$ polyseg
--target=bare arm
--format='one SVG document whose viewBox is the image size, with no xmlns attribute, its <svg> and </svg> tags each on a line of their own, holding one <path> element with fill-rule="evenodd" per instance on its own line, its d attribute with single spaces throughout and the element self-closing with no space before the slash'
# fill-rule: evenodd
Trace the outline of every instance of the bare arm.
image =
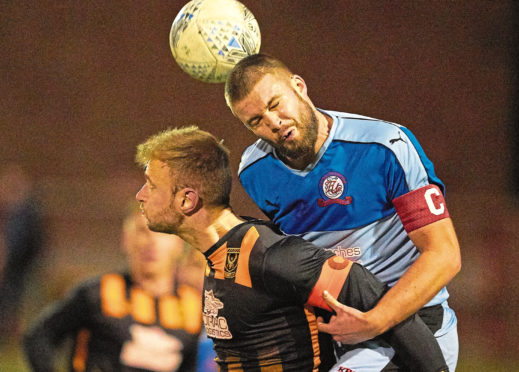
<svg viewBox="0 0 519 372">
<path fill-rule="evenodd" d="M 417 311 L 422 307 L 459 272 L 461 265 L 460 251 L 458 241 L 450 218 L 445 218 L 410 232 L 409 236 L 421 253 L 419 257 L 399 280 L 394 287 L 390 289 L 372 310 L 364 312 L 342 305 L 336 309 L 337 315 L 331 318 L 329 323 L 318 323 L 319 330 L 332 334 L 336 341 L 352 344 L 373 338 L 399 323 Z"/>
</svg>

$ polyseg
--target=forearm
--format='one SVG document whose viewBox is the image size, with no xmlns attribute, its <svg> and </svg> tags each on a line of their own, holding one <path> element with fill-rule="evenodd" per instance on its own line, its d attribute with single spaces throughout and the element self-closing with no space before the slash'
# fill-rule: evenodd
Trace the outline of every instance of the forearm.
<svg viewBox="0 0 519 372">
<path fill-rule="evenodd" d="M 413 314 L 380 336 L 389 343 L 396 352 L 402 365 L 413 371 L 429 372 L 446 371 L 447 367 L 441 350 L 432 332 L 417 314 Z M 387 286 L 378 280 L 375 276 L 360 265 L 354 264 L 346 281 L 337 298 L 339 302 L 361 311 L 367 311 L 375 307 L 381 298 L 387 293 Z"/>
<path fill-rule="evenodd" d="M 83 323 L 83 316 L 86 315 L 88 308 L 84 306 L 80 296 L 76 295 L 67 297 L 47 307 L 33 322 L 24 334 L 23 341 L 24 352 L 33 372 L 46 372 L 55 371 L 54 364 L 56 355 L 63 342 L 69 337 L 75 335 Z"/>
<path fill-rule="evenodd" d="M 374 309 L 368 312 L 366 316 L 378 324 L 380 334 L 416 312 L 426 304 L 459 272 L 461 264 L 458 245 L 450 219 L 446 219 L 438 222 L 433 226 L 424 228 L 411 233 L 410 236 L 422 253 L 393 287 L 387 292 Z"/>
<path fill-rule="evenodd" d="M 34 329 L 24 335 L 23 342 L 23 350 L 27 361 L 30 367 L 33 372 L 54 372 L 54 347 L 50 338 L 46 337 L 38 329 Z"/>
</svg>

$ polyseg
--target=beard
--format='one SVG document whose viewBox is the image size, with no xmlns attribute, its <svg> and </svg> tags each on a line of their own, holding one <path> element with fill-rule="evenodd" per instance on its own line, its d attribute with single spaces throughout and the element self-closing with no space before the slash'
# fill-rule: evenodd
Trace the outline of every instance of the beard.
<svg viewBox="0 0 519 372">
<path fill-rule="evenodd" d="M 315 145 L 317 140 L 318 128 L 318 120 L 314 112 L 308 103 L 301 98 L 299 98 L 300 104 L 300 116 L 294 121 L 294 125 L 298 130 L 300 134 L 300 140 L 282 144 L 276 143 L 271 143 L 271 144 L 282 158 L 295 159 L 305 159 L 310 163 L 315 155 Z"/>
<path fill-rule="evenodd" d="M 169 205 L 156 214 L 153 220 L 149 218 L 147 214 L 146 215 L 147 222 L 148 228 L 152 231 L 162 233 L 173 234 L 178 235 L 180 230 L 179 229 L 183 222 L 185 217 L 179 214 L 175 213 L 173 205 Z"/>
<path fill-rule="evenodd" d="M 174 225 L 163 222 L 150 222 L 152 221 L 148 222 L 148 228 L 152 231 L 162 233 L 173 234 L 178 235 L 178 230 Z"/>
</svg>

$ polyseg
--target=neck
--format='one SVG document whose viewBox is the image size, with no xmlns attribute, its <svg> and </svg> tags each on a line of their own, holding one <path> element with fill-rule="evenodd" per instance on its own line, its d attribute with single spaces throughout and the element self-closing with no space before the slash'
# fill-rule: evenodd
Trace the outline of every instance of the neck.
<svg viewBox="0 0 519 372">
<path fill-rule="evenodd" d="M 204 209 L 198 212 L 198 216 L 181 232 L 179 234 L 186 242 L 203 253 L 207 251 L 211 247 L 223 236 L 234 227 L 243 222 L 244 221 L 234 214 L 230 208 L 221 209 L 220 207 L 216 209 L 210 210 Z"/>
<path fill-rule="evenodd" d="M 330 131 L 333 124 L 333 119 L 327 115 L 324 114 L 316 109 L 315 112 L 318 119 L 318 129 L 316 142 L 314 148 L 314 157 L 318 153 L 321 148 L 328 137 Z"/>
<path fill-rule="evenodd" d="M 174 287 L 174 279 L 175 281 L 174 271 L 170 271 L 167 275 L 163 275 L 147 273 L 139 273 L 135 272 L 131 274 L 136 284 L 140 287 L 145 291 L 151 294 L 155 297 L 159 297 L 163 295 L 168 294 L 172 292 Z"/>
<path fill-rule="evenodd" d="M 285 157 L 279 154 L 278 155 L 282 161 L 284 163 L 290 167 L 290 168 L 299 170 L 303 170 L 312 162 L 315 157 L 315 154 L 311 154 L 307 156 L 302 156 L 295 158 Z"/>
</svg>

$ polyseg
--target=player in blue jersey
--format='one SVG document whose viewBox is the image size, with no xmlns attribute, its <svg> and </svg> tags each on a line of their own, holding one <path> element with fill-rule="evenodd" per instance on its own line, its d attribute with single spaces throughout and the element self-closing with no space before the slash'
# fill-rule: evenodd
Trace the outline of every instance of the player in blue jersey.
<svg viewBox="0 0 519 372">
<path fill-rule="evenodd" d="M 457 319 L 447 302 L 449 296 L 445 286 L 460 271 L 461 263 L 459 245 L 444 199 L 444 185 L 436 175 L 431 162 L 412 133 L 401 125 L 354 114 L 317 109 L 309 98 L 304 80 L 293 73 L 278 59 L 262 54 L 248 56 L 237 64 L 226 81 L 225 92 L 226 100 L 233 114 L 260 139 L 244 151 L 239 170 L 239 177 L 245 189 L 262 211 L 287 234 L 293 234 L 334 251 L 339 255 L 362 264 L 391 288 L 373 310 L 362 312 L 334 303 L 337 314 L 328 323 L 320 322 L 319 330 L 333 334 L 335 340 L 354 345 L 340 360 L 343 367 L 356 371 L 389 369 L 394 353 L 388 345 L 368 341 L 418 310 L 437 338 L 451 370 L 455 369 L 458 352 Z M 373 363 L 378 363 L 379 369 L 372 369 Z"/>
</svg>

